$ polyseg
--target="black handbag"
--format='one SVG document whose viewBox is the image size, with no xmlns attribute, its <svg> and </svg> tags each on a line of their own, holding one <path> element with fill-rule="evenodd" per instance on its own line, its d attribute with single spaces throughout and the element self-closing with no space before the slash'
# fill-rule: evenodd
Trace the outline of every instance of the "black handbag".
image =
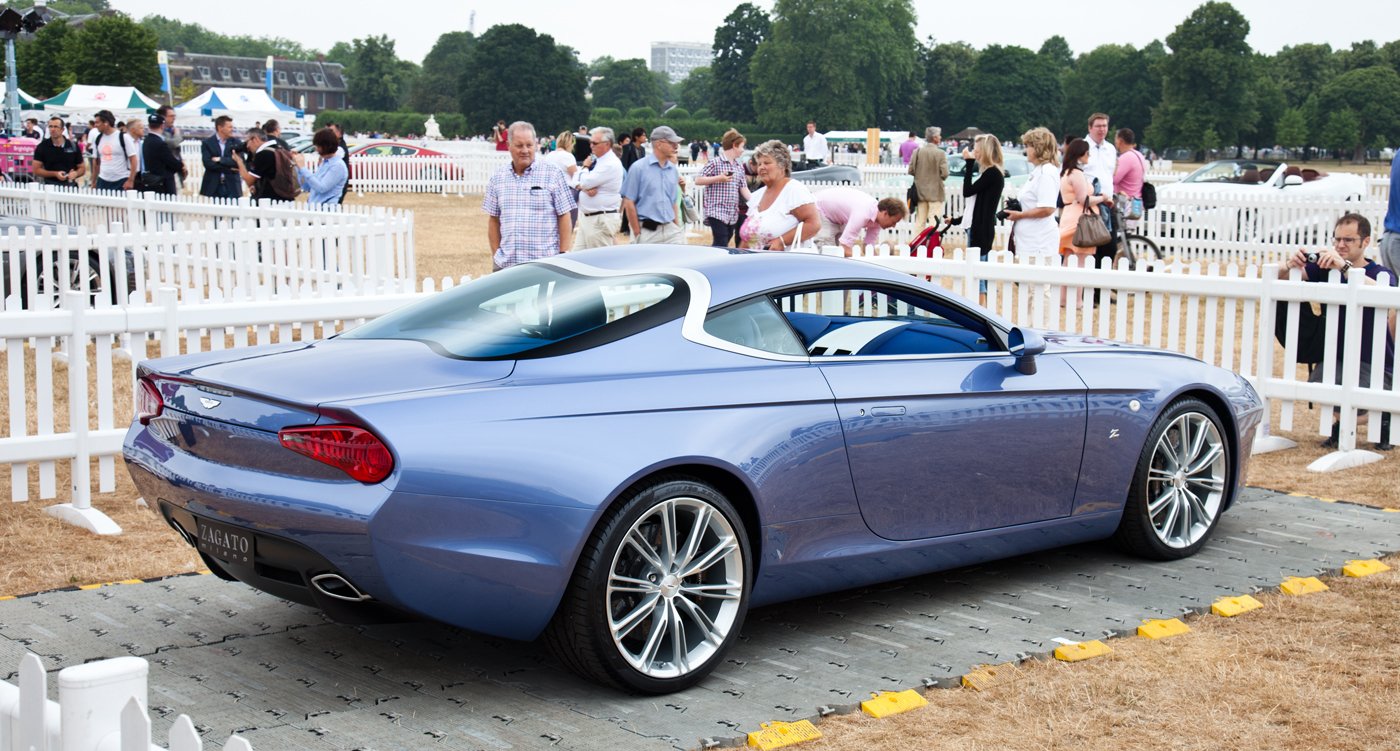
<svg viewBox="0 0 1400 751">
<path fill-rule="evenodd" d="M 137 189 L 141 191 L 159 191 L 164 189 L 166 184 L 166 180 L 164 176 L 158 175 L 148 172 L 139 173 L 135 182 Z"/>
</svg>

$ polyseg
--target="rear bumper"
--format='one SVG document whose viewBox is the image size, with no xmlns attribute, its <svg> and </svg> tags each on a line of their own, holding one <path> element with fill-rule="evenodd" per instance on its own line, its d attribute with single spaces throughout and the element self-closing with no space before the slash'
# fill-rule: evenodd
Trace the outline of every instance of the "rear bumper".
<svg viewBox="0 0 1400 751">
<path fill-rule="evenodd" d="M 123 452 L 129 472 L 142 494 L 193 546 L 199 518 L 245 530 L 254 537 L 256 554 L 251 562 L 221 560 L 201 552 L 212 571 L 282 598 L 322 609 L 332 618 L 350 623 L 426 617 L 482 633 L 523 640 L 534 639 L 549 622 L 570 579 L 578 551 L 592 521 L 592 510 L 391 492 L 386 486 L 296 478 L 212 462 L 179 450 L 141 425 L 133 425 L 127 435 Z M 343 603 L 311 587 L 311 576 L 337 572 L 374 600 L 370 603 Z"/>
</svg>

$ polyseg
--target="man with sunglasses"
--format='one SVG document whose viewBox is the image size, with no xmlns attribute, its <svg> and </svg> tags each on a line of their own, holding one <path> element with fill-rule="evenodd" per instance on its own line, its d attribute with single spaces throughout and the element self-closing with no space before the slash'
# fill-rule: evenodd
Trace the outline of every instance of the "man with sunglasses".
<svg viewBox="0 0 1400 751">
<path fill-rule="evenodd" d="M 1337 220 L 1333 232 L 1333 248 L 1312 252 L 1301 249 L 1293 254 L 1279 272 L 1279 279 L 1287 279 L 1291 269 L 1302 269 L 1304 280 L 1310 282 L 1327 282 L 1332 269 L 1340 272 L 1339 281 L 1347 284 L 1350 271 L 1355 268 L 1365 270 L 1364 284 L 1397 286 L 1396 272 L 1365 256 L 1371 245 L 1371 222 L 1361 214 L 1347 213 Z M 1361 311 L 1360 386 L 1370 387 L 1375 357 L 1373 344 L 1375 327 L 1381 325 L 1386 327 L 1384 351 L 1382 355 L 1382 388 L 1391 390 L 1394 366 L 1396 314 L 1393 309 L 1387 312 L 1364 306 Z M 1338 311 L 1338 332 L 1335 375 L 1336 382 L 1340 383 L 1342 372 L 1341 362 L 1347 322 L 1345 307 Z M 1379 450 L 1390 450 L 1390 420 L 1388 412 L 1382 416 L 1381 441 L 1373 446 Z M 1334 422 L 1331 435 L 1322 445 L 1328 448 L 1337 447 L 1340 427 Z M 1313 369 L 1309 382 L 1322 383 L 1325 368 L 1320 366 Z M 1366 417 L 1363 411 L 1358 417 Z"/>
</svg>

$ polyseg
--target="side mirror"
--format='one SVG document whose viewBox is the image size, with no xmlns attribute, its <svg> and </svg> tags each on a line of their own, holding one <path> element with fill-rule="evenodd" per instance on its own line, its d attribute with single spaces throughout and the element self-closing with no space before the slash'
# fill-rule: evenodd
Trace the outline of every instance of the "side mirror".
<svg viewBox="0 0 1400 751">
<path fill-rule="evenodd" d="M 1011 330 L 1008 339 L 1009 351 L 1016 359 L 1015 366 L 1017 371 L 1024 375 L 1034 375 L 1037 371 L 1035 357 L 1043 353 L 1046 348 L 1046 342 L 1040 334 L 1033 330 L 1022 329 L 1018 327 Z"/>
<path fill-rule="evenodd" d="M 1283 187 L 1290 187 L 1304 184 L 1304 179 L 1299 175 L 1288 175 L 1284 177 Z"/>
</svg>

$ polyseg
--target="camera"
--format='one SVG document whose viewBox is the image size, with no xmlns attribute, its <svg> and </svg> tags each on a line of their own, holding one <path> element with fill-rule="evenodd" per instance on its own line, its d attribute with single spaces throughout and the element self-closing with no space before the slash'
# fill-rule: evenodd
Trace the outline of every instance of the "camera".
<svg viewBox="0 0 1400 751">
<path fill-rule="evenodd" d="M 995 214 L 996 219 L 1000 221 L 1005 221 L 1008 217 L 1008 211 L 1023 211 L 1022 206 L 1018 199 L 1012 198 L 1006 200 L 1003 209 Z"/>
<path fill-rule="evenodd" d="M 1315 252 L 1306 252 L 1305 257 L 1306 262 L 1312 264 L 1316 265 L 1319 261 L 1320 255 L 1319 253 L 1314 251 Z"/>
</svg>

